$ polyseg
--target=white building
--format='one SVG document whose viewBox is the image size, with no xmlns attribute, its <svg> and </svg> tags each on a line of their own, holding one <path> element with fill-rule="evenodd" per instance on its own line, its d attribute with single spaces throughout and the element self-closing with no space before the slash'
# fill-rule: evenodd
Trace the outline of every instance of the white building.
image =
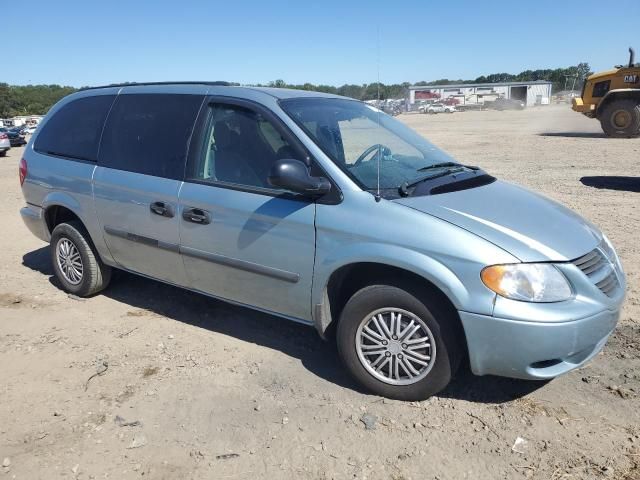
<svg viewBox="0 0 640 480">
<path fill-rule="evenodd" d="M 17 127 L 27 125 L 38 125 L 45 116 L 37 115 L 31 115 L 27 116 L 18 116 L 8 119 L 2 119 L 3 126 L 8 127 L 6 126 Z"/>
<path fill-rule="evenodd" d="M 460 105 L 471 104 L 481 104 L 492 101 L 500 97 L 524 101 L 527 106 L 540 105 L 549 105 L 552 91 L 552 83 L 547 81 L 533 81 L 527 82 L 484 83 L 480 84 L 462 84 L 423 86 L 409 86 L 408 104 L 412 106 L 419 103 L 450 100 Z"/>
</svg>

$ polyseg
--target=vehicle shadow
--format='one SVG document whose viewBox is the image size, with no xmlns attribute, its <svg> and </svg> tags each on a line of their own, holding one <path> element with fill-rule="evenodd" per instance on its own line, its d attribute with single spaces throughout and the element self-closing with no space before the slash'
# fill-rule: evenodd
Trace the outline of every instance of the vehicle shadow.
<svg viewBox="0 0 640 480">
<path fill-rule="evenodd" d="M 535 381 L 507 378 L 488 375 L 479 377 L 473 374 L 469 368 L 468 364 L 463 364 L 452 382 L 438 395 L 439 397 L 463 400 L 475 403 L 480 403 L 497 404 L 512 401 L 527 395 L 545 386 L 550 381 Z"/>
<path fill-rule="evenodd" d="M 309 372 L 327 381 L 363 394 L 367 393 L 353 381 L 340 363 L 335 342 L 321 340 L 315 329 L 243 307 L 236 306 L 193 292 L 118 270 L 114 270 L 113 278 L 109 287 L 100 294 L 133 307 L 146 310 L 174 320 L 279 351 L 299 360 Z M 454 380 L 439 396 L 481 403 L 499 403 L 514 400 L 542 386 L 542 382 L 526 382 L 495 377 L 476 377 L 463 367 Z M 46 276 L 53 285 L 60 288 L 51 266 L 48 246 L 26 253 L 23 257 L 23 265 Z"/>
<path fill-rule="evenodd" d="M 604 133 L 600 132 L 545 132 L 538 134 L 539 136 L 550 137 L 580 138 L 607 138 Z"/>
<path fill-rule="evenodd" d="M 633 192 L 640 192 L 640 177 L 614 176 L 585 176 L 579 179 L 583 185 L 600 189 L 606 189 Z"/>
</svg>

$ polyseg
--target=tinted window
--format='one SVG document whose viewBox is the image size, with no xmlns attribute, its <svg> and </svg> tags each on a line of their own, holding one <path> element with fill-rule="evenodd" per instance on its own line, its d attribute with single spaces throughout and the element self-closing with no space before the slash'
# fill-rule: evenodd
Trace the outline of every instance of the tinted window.
<svg viewBox="0 0 640 480">
<path fill-rule="evenodd" d="M 212 106 L 209 124 L 205 139 L 204 152 L 191 177 L 200 181 L 222 182 L 245 186 L 250 186 L 274 189 L 268 182 L 268 174 L 275 161 L 279 159 L 301 157 L 274 125 L 261 114 L 247 108 L 230 105 L 217 104 Z"/>
<path fill-rule="evenodd" d="M 112 109 L 106 124 L 101 146 L 99 164 L 105 167 L 172 179 L 183 179 L 188 143 L 199 108 L 203 100 L 203 96 L 179 94 L 125 94 L 118 97 Z"/>
<path fill-rule="evenodd" d="M 606 80 L 608 81 L 599 82 L 594 85 L 592 97 L 602 97 L 609 91 L 610 85 L 610 80 Z"/>
<path fill-rule="evenodd" d="M 114 98 L 112 95 L 102 95 L 82 98 L 68 103 L 58 110 L 44 125 L 38 135 L 34 146 L 35 150 L 44 153 L 92 161 L 96 161 L 100 137 L 107 114 Z"/>
</svg>

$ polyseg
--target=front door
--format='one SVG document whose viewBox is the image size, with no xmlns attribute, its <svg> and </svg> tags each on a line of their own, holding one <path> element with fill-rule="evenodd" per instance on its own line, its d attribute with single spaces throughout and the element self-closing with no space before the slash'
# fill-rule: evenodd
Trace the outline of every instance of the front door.
<svg viewBox="0 0 640 480">
<path fill-rule="evenodd" d="M 271 187 L 267 180 L 269 169 L 278 158 L 302 158 L 299 148 L 291 142 L 283 126 L 263 108 L 243 102 L 226 103 L 211 103 L 203 127 L 198 154 L 191 157 L 185 181 L 180 193 L 180 249 L 192 288 L 229 300 L 304 321 L 311 321 L 311 293 L 315 248 L 315 203 L 291 193 Z"/>
</svg>

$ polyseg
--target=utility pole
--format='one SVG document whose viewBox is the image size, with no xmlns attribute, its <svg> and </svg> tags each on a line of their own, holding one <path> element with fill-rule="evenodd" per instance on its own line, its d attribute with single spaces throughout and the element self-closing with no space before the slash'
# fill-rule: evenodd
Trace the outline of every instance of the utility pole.
<svg viewBox="0 0 640 480">
<path fill-rule="evenodd" d="M 568 77 L 569 78 L 573 78 L 572 86 L 571 91 L 573 92 L 575 89 L 575 85 L 578 78 L 578 74 L 576 72 L 576 75 L 564 75 L 565 77 L 565 90 L 567 90 Z"/>
</svg>

